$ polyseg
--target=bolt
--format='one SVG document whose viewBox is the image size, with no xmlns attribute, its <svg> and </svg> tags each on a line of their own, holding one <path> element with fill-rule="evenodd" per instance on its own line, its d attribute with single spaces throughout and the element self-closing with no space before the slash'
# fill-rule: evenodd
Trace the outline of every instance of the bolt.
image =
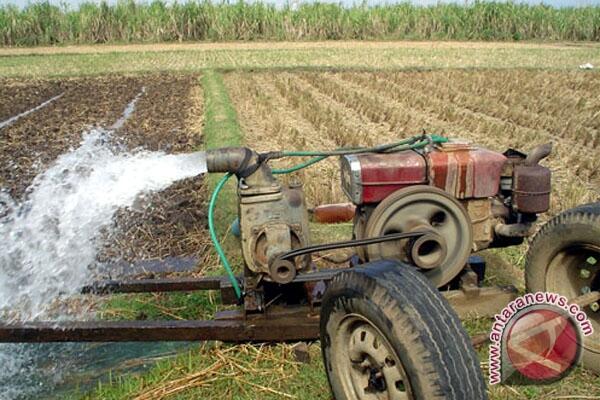
<svg viewBox="0 0 600 400">
<path fill-rule="evenodd" d="M 581 279 L 589 279 L 591 275 L 591 271 L 587 269 L 584 268 L 580 270 L 579 274 Z"/>
<path fill-rule="evenodd" d="M 591 292 L 591 291 L 590 287 L 586 286 L 585 286 L 581 288 L 581 293 L 583 294 L 587 294 Z"/>
<path fill-rule="evenodd" d="M 600 311 L 600 304 L 598 302 L 594 302 L 589 305 L 590 309 L 594 312 L 598 312 L 599 309 Z"/>
</svg>

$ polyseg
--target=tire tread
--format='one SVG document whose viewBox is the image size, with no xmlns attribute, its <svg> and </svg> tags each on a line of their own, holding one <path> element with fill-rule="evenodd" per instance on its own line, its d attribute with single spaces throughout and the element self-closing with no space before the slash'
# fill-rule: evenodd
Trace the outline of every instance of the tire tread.
<svg viewBox="0 0 600 400">
<path fill-rule="evenodd" d="M 375 304 L 391 324 L 394 332 L 412 354 L 412 358 L 419 359 L 420 383 L 413 389 L 425 399 L 487 399 L 486 388 L 481 371 L 478 358 L 460 321 L 446 300 L 429 281 L 410 266 L 393 261 L 384 260 L 371 263 L 375 265 L 343 272 L 334 277 L 325 295 L 323 310 L 327 310 L 335 299 L 343 293 Z M 322 341 L 327 318 L 322 315 L 321 322 Z"/>
</svg>

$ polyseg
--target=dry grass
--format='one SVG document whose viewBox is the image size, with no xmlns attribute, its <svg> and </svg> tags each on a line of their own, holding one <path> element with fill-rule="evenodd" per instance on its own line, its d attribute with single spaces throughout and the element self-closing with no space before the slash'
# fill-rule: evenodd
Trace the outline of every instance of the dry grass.
<svg viewBox="0 0 600 400">
<path fill-rule="evenodd" d="M 171 45 L 98 46 L 17 51 L 13 50 L 0 50 L 0 77 L 37 77 L 156 72 L 163 71 L 201 71 L 209 68 L 226 69 L 317 68 L 325 69 L 338 68 L 367 69 L 441 68 L 526 68 L 576 70 L 580 64 L 589 63 L 600 66 L 600 54 L 597 44 L 545 44 L 422 42 L 359 42 L 293 43 L 285 42 L 277 45 L 269 43 L 252 43 Z"/>
<path fill-rule="evenodd" d="M 581 47 L 596 48 L 600 47 L 597 43 L 589 42 L 554 42 L 544 43 L 520 42 L 434 41 L 391 41 L 342 40 L 338 41 L 319 41 L 303 42 L 269 41 L 251 42 L 247 41 L 229 42 L 170 43 L 136 44 L 109 44 L 87 45 L 48 46 L 16 48 L 6 47 L 0 48 L 0 55 L 35 55 L 70 54 L 102 54 L 120 52 L 155 52 L 197 50 L 270 50 L 297 49 L 355 49 L 359 48 L 370 49 L 432 49 L 526 49 L 561 49 L 566 50 L 575 47 Z"/>
<path fill-rule="evenodd" d="M 95 399 L 120 398 L 143 400 L 214 398 L 231 399 L 330 399 L 329 391 L 325 389 L 326 382 L 320 358 L 320 347 L 316 344 L 308 345 L 309 362 L 305 363 L 296 362 L 291 344 L 281 344 L 273 346 L 263 345 L 250 345 L 228 346 L 216 344 L 204 344 L 186 354 L 181 355 L 175 359 L 168 359 L 160 362 L 148 373 L 139 377 L 128 377 L 128 384 L 117 387 L 101 387 L 95 392 L 87 397 Z M 115 388 L 121 390 L 115 393 Z"/>
</svg>

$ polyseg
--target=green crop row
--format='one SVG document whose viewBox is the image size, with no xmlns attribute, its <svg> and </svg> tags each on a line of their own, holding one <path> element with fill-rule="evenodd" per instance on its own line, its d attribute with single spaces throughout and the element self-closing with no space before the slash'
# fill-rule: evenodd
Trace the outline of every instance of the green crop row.
<svg viewBox="0 0 600 400">
<path fill-rule="evenodd" d="M 0 46 L 24 46 L 68 44 L 150 42 L 176 41 L 279 40 L 373 39 L 454 40 L 577 40 L 600 41 L 600 6 L 554 8 L 550 6 L 478 1 L 467 4 L 440 4 L 424 7 L 413 5 L 407 2 L 393 5 L 369 6 L 359 4 L 347 7 L 337 4 L 311 3 L 293 3 L 280 7 L 261 2 L 248 3 L 241 1 L 233 3 L 190 0 L 184 3 L 157 0 L 149 3 L 124 0 L 112 5 L 105 3 L 83 3 L 77 9 L 40 2 L 33 3 L 24 8 L 8 5 L 0 5 Z"/>
</svg>

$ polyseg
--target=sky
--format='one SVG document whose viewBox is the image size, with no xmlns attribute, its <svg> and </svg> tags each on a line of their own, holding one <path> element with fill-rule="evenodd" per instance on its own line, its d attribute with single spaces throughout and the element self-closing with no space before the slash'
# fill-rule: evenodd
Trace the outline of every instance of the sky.
<svg viewBox="0 0 600 400">
<path fill-rule="evenodd" d="M 600 0 L 520 0 L 515 1 L 532 4 L 537 4 L 542 3 L 558 7 L 571 6 L 577 6 L 600 5 Z M 70 6 L 76 8 L 79 3 L 86 2 L 95 2 L 99 4 L 100 0 L 49 0 L 51 3 L 59 5 L 65 3 Z M 452 2 L 459 3 L 464 3 L 464 0 L 410 0 L 411 3 L 421 5 L 433 5 L 441 2 L 444 3 Z M 13 4 L 22 7 L 36 0 L 0 0 L 0 4 Z M 360 3 L 360 0 L 319 0 L 322 2 L 341 3 L 347 5 L 351 5 L 354 3 Z M 393 3 L 396 1 L 390 0 L 368 0 L 368 4 L 380 4 Z M 262 1 L 279 5 L 287 4 L 288 0 L 262 0 Z M 110 3 L 114 3 L 118 0 L 106 0 Z M 181 2 L 186 0 L 178 0 Z"/>
</svg>

